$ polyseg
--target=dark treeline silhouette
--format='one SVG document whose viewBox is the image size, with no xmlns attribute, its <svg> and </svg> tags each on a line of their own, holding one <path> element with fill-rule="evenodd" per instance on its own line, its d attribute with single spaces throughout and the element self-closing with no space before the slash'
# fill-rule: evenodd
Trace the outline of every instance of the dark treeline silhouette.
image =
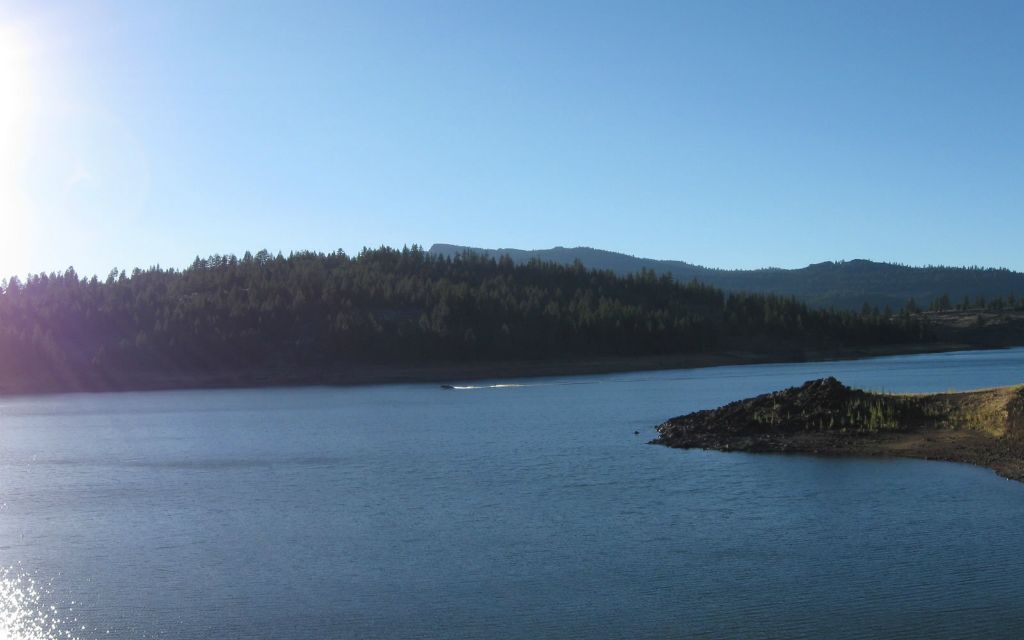
<svg viewBox="0 0 1024 640">
<path fill-rule="evenodd" d="M 792 298 L 757 294 L 728 294 L 697 282 L 683 283 L 648 270 L 628 277 L 582 267 L 535 262 L 524 264 L 467 253 L 454 257 L 434 256 L 415 246 L 410 249 L 363 250 L 358 256 L 301 252 L 286 257 L 262 252 L 197 259 L 185 270 L 153 268 L 126 273 L 113 271 L 105 280 L 80 278 L 73 270 L 6 282 L 0 293 L 0 384 L 7 388 L 54 389 L 126 388 L 141 376 L 161 374 L 183 376 L 222 371 L 299 368 L 312 372 L 342 365 L 392 365 L 696 353 L 730 349 L 761 351 L 869 346 L 929 340 L 925 327 L 912 315 L 840 312 L 810 308 Z"/>
<path fill-rule="evenodd" d="M 970 296 L 972 307 L 977 296 L 993 299 L 1014 294 L 1018 299 L 1024 295 L 1024 273 L 992 268 L 935 266 L 913 267 L 902 264 L 855 260 L 820 263 L 797 269 L 768 268 L 747 270 L 715 269 L 673 260 L 653 260 L 584 247 L 525 251 L 513 249 L 471 249 L 475 252 L 493 256 L 508 255 L 519 264 L 534 258 L 565 264 L 578 260 L 588 267 L 612 270 L 618 274 L 637 273 L 644 268 L 660 273 L 667 272 L 683 282 L 695 279 L 728 292 L 738 291 L 795 296 L 813 307 L 858 310 L 865 303 L 874 306 L 900 308 L 911 298 L 926 309 L 942 294 L 948 295 L 954 303 L 962 303 L 963 296 Z M 472 248 L 453 245 L 435 244 L 430 251 L 442 255 L 453 255 Z"/>
<path fill-rule="evenodd" d="M 1012 294 L 987 299 L 983 296 L 977 296 L 973 298 L 966 296 L 959 303 L 954 303 L 949 294 L 945 293 L 933 299 L 928 309 L 932 311 L 988 311 L 992 312 L 1019 311 L 1024 310 L 1024 297 L 1019 297 Z"/>
</svg>

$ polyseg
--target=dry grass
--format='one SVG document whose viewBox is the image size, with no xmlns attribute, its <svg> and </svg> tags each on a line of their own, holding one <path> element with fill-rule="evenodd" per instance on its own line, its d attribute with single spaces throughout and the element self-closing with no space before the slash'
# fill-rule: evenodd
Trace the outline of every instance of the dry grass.
<svg viewBox="0 0 1024 640">
<path fill-rule="evenodd" d="M 983 389 L 974 391 L 931 394 L 892 394 L 887 397 L 908 416 L 918 415 L 924 424 L 920 425 L 934 428 L 979 431 L 994 437 L 1008 436 L 1013 422 L 1014 410 L 1024 396 L 1024 385 L 1017 386 Z M 873 397 L 886 397 L 884 394 Z"/>
</svg>

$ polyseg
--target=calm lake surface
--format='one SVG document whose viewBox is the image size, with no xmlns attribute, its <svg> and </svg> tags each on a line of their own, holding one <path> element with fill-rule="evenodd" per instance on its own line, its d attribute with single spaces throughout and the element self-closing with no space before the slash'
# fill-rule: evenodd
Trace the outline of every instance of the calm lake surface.
<svg viewBox="0 0 1024 640">
<path fill-rule="evenodd" d="M 441 391 L 436 385 L 166 392 L 0 398 L 0 568 L 0 637 L 5 638 L 584 638 L 897 638 L 1022 637 L 1024 627 L 1024 487 L 979 467 L 927 461 L 840 459 L 673 450 L 646 445 L 655 425 L 673 416 L 831 374 L 852 385 L 891 391 L 959 390 L 1024 382 L 1024 349 L 822 363 L 746 366 L 518 381 L 522 386 Z"/>
</svg>

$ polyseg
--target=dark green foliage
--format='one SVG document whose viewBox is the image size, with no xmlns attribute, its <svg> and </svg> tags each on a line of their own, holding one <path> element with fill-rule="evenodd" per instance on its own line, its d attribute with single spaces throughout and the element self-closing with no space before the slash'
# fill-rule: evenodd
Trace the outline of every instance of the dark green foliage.
<svg viewBox="0 0 1024 640">
<path fill-rule="evenodd" d="M 723 290 L 792 295 L 814 307 L 858 310 L 866 303 L 872 306 L 901 308 L 912 297 L 920 307 L 930 308 L 938 297 L 947 296 L 942 308 L 951 307 L 950 301 L 970 296 L 971 301 L 980 295 L 994 297 L 1024 293 L 1024 274 L 1004 269 L 934 266 L 918 267 L 861 260 L 816 263 L 800 269 L 769 268 L 750 270 L 715 269 L 672 260 L 654 260 L 583 247 L 569 248 L 558 247 L 550 250 L 526 251 L 511 249 L 473 250 L 497 257 L 507 253 L 517 264 L 538 258 L 567 265 L 578 259 L 590 268 L 609 269 L 621 274 L 638 273 L 642 268 L 671 274 L 680 281 L 695 279 Z M 431 247 L 431 253 L 450 256 L 465 251 L 466 247 L 439 244 Z"/>
<path fill-rule="evenodd" d="M 930 310 L 935 311 L 945 311 L 952 308 L 952 305 L 949 294 L 944 293 L 940 296 L 933 299 L 930 306 Z"/>
<path fill-rule="evenodd" d="M 928 339 L 922 324 L 910 317 L 814 310 L 790 297 L 725 293 L 697 282 L 681 283 L 648 270 L 629 276 L 532 261 L 525 266 L 468 253 L 449 259 L 414 248 L 365 250 L 353 259 L 341 251 L 328 254 L 302 252 L 286 257 L 265 252 L 198 259 L 186 270 L 151 268 L 130 273 L 112 271 L 105 281 L 80 279 L 73 270 L 8 282 L 0 297 L 0 379 L 24 375 L 62 389 L 65 378 L 101 388 L 105 376 L 123 377 L 134 372 L 201 372 L 293 367 L 321 368 L 346 364 L 402 364 L 691 353 L 739 347 L 756 351 L 874 345 Z"/>
</svg>

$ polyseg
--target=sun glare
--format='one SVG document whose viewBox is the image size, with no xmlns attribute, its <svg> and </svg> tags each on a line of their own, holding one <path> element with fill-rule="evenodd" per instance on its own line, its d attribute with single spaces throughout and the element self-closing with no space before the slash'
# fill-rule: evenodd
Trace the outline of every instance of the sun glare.
<svg viewBox="0 0 1024 640">
<path fill-rule="evenodd" d="M 0 145 L 7 147 L 10 137 L 16 137 L 30 112 L 33 95 L 29 66 L 30 62 L 30 50 L 24 37 L 12 27 L 0 26 L 0 137 Z"/>
<path fill-rule="evenodd" d="M 23 33 L 11 26 L 0 25 L 0 222 L 6 230 L 0 236 L 0 266 L 18 263 L 23 238 L 19 230 L 23 227 L 25 198 L 20 184 L 22 168 L 27 155 L 28 131 L 33 108 L 34 92 L 31 69 L 31 52 L 28 40 Z"/>
</svg>

